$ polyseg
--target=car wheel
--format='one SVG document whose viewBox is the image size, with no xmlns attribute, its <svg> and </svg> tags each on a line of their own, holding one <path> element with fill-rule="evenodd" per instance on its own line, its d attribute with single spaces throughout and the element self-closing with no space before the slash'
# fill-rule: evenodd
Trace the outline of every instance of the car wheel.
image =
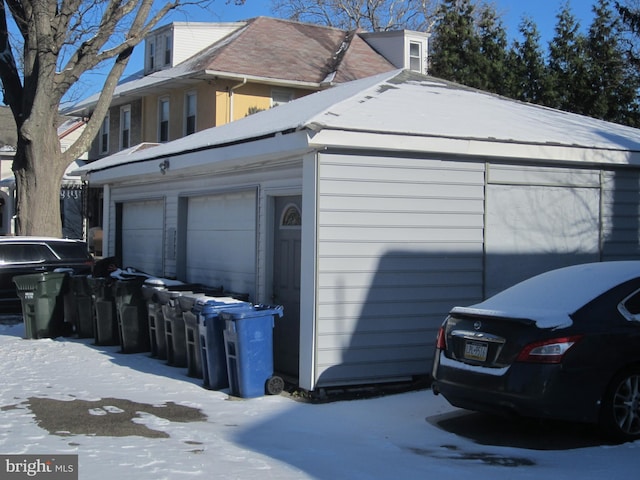
<svg viewBox="0 0 640 480">
<path fill-rule="evenodd" d="M 634 368 L 625 371 L 615 377 L 611 383 L 603 399 L 600 422 L 602 427 L 611 438 L 617 441 L 628 441 L 640 438 L 640 368 Z"/>
</svg>

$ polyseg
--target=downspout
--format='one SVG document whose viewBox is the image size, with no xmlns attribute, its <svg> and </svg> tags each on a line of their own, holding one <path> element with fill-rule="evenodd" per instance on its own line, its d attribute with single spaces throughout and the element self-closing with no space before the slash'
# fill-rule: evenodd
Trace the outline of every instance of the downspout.
<svg viewBox="0 0 640 480">
<path fill-rule="evenodd" d="M 110 222 L 110 184 L 103 185 L 103 218 L 102 222 L 103 234 L 103 246 L 102 244 L 103 257 L 107 257 L 112 255 L 110 239 L 110 228 L 109 230 Z"/>
<path fill-rule="evenodd" d="M 241 83 L 229 88 L 229 114 L 228 119 L 229 123 L 233 121 L 233 94 L 235 90 L 243 86 L 247 83 L 247 79 L 248 78 L 244 77 Z"/>
</svg>

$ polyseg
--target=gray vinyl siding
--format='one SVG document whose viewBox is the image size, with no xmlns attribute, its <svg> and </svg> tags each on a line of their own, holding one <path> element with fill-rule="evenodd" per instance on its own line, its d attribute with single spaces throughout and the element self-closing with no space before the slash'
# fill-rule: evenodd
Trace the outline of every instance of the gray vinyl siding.
<svg viewBox="0 0 640 480">
<path fill-rule="evenodd" d="M 317 224 L 317 251 L 316 377 L 318 386 L 394 380 L 428 373 L 437 329 L 453 305 L 474 303 L 482 298 L 482 276 L 484 163 L 439 161 L 440 160 L 323 154 L 319 156 Z"/>
<path fill-rule="evenodd" d="M 640 172 L 633 170 L 618 170 L 614 171 L 603 171 L 602 179 L 602 259 L 608 261 L 614 260 L 637 259 L 640 253 Z"/>
</svg>

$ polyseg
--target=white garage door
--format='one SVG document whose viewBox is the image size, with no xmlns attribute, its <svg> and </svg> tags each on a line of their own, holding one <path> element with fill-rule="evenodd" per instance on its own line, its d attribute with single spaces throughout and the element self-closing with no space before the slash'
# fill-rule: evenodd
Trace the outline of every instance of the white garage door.
<svg viewBox="0 0 640 480">
<path fill-rule="evenodd" d="M 486 218 L 486 292 L 488 296 L 529 277 L 545 271 L 573 264 L 599 261 L 599 190 L 595 188 L 561 187 L 516 185 L 489 185 L 487 189 Z"/>
<path fill-rule="evenodd" d="M 255 296 L 256 246 L 256 190 L 245 191 L 206 196 L 191 197 L 188 201 L 186 252 L 186 281 L 214 286 L 222 286 L 227 290 L 242 293 L 249 293 L 253 300 Z"/>
<path fill-rule="evenodd" d="M 123 267 L 132 267 L 150 274 L 159 276 L 163 276 L 163 250 L 164 202 L 160 200 L 138 202 L 127 202 L 122 205 L 122 257 Z"/>
</svg>

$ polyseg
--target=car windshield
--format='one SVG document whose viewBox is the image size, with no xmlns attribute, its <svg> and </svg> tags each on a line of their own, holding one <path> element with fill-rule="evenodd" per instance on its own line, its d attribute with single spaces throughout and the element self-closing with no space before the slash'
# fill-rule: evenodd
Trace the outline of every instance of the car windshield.
<svg viewBox="0 0 640 480">
<path fill-rule="evenodd" d="M 590 301 L 618 285 L 624 282 L 640 277 L 640 262 L 632 261 L 621 261 L 619 262 L 606 262 L 577 265 L 554 270 L 531 278 L 513 286 L 478 304 L 468 307 L 457 307 L 452 310 L 453 313 L 488 314 L 508 317 L 534 320 L 540 328 L 553 328 L 568 326 L 572 323 L 570 315 Z"/>
</svg>

